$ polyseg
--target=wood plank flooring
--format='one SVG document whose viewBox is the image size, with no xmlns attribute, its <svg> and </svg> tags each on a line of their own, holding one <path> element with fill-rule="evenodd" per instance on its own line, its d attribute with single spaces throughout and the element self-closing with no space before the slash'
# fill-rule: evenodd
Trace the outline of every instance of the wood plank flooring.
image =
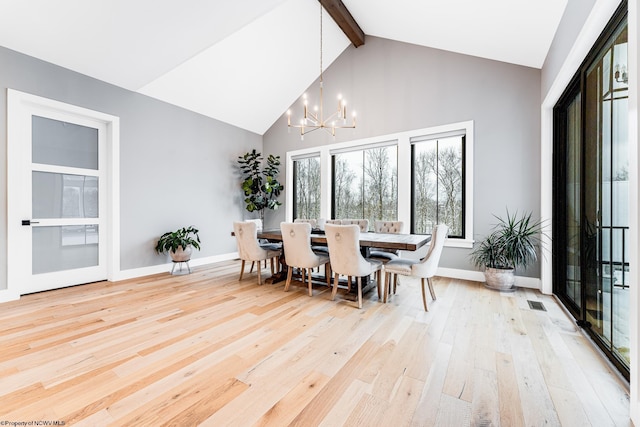
<svg viewBox="0 0 640 427">
<path fill-rule="evenodd" d="M 365 296 L 361 311 L 339 294 L 333 302 L 328 289 L 320 285 L 309 298 L 304 286 L 294 286 L 285 294 L 282 284 L 258 286 L 255 272 L 238 281 L 239 260 L 197 268 L 188 276 L 163 274 L 115 283 L 98 283 L 24 296 L 19 301 L 0 304 L 0 421 L 64 421 L 66 425 L 115 426 L 391 426 L 629 426 L 629 397 L 626 388 L 551 297 L 526 289 L 504 294 L 485 289 L 480 283 L 440 278 L 434 280 L 438 301 L 429 301 L 430 313 L 423 312 L 418 281 L 403 277 L 397 293 L 387 305 L 379 302 L 375 291 Z M 526 300 L 542 301 L 548 311 L 531 311 Z"/>
</svg>

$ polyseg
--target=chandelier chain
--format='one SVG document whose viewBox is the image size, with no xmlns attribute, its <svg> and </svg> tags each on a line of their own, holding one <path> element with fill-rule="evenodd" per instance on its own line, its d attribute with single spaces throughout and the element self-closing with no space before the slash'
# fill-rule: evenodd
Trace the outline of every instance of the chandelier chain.
<svg viewBox="0 0 640 427">
<path fill-rule="evenodd" d="M 322 86 L 323 76 L 323 16 L 322 5 L 320 2 L 320 83 Z"/>
</svg>

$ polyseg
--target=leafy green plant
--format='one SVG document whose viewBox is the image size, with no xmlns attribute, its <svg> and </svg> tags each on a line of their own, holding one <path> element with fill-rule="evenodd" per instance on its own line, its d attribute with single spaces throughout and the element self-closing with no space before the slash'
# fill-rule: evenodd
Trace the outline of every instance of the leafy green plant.
<svg viewBox="0 0 640 427">
<path fill-rule="evenodd" d="M 180 246 L 185 249 L 190 245 L 200 251 L 200 244 L 199 231 L 192 226 L 187 227 L 184 227 L 175 231 L 164 233 L 159 239 L 155 249 L 157 253 L 170 252 L 176 252 Z"/>
<path fill-rule="evenodd" d="M 531 213 L 518 216 L 517 212 L 511 216 L 507 209 L 506 218 L 501 218 L 494 215 L 499 221 L 492 232 L 481 241 L 478 247 L 470 253 L 471 260 L 476 267 L 487 267 L 501 269 L 514 269 L 518 267 L 526 267 L 537 261 L 537 251 L 540 244 L 540 236 L 542 232 L 542 221 L 532 220 Z"/>
<path fill-rule="evenodd" d="M 263 159 L 261 154 L 254 149 L 237 158 L 244 179 L 241 186 L 245 196 L 246 209 L 250 212 L 259 211 L 262 220 L 264 217 L 264 209 L 277 209 L 282 203 L 277 200 L 284 188 L 284 187 L 277 179 L 279 172 L 280 160 L 280 156 L 268 155 L 264 169 L 262 163 Z"/>
</svg>

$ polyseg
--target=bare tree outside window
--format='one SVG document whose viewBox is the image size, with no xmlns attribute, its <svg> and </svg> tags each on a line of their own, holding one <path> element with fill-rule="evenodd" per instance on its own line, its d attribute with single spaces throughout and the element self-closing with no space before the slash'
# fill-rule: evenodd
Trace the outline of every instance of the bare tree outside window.
<svg viewBox="0 0 640 427">
<path fill-rule="evenodd" d="M 338 219 L 351 218 L 364 218 L 369 219 L 370 227 L 373 227 L 374 222 L 381 219 L 392 220 L 397 219 L 398 191 L 397 168 L 397 145 L 368 149 L 334 155 L 334 186 L 333 190 L 334 204 L 334 218 Z"/>
<path fill-rule="evenodd" d="M 316 219 L 320 217 L 320 200 L 321 196 L 320 185 L 320 161 L 319 157 L 312 157 L 293 161 L 294 185 L 294 218 Z"/>
<path fill-rule="evenodd" d="M 357 212 L 361 212 L 362 208 L 362 181 L 359 176 L 358 172 L 362 167 L 362 156 L 361 152 L 341 154 L 334 156 L 334 189 L 333 193 L 334 201 L 334 218 L 353 218 L 358 216 Z"/>
<path fill-rule="evenodd" d="M 463 237 L 463 213 L 464 209 L 463 194 L 463 152 L 464 136 L 431 140 L 413 144 L 413 175 L 414 179 L 413 198 L 413 232 L 421 234 L 429 234 L 435 225 L 442 223 L 448 225 L 450 230 L 449 237 Z"/>
</svg>

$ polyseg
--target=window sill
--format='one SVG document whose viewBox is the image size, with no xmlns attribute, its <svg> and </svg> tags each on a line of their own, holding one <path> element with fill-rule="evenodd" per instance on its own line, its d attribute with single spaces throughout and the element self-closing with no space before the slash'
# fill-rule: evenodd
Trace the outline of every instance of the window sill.
<svg viewBox="0 0 640 427">
<path fill-rule="evenodd" d="M 474 242 L 473 240 L 463 239 L 447 239 L 445 243 L 445 247 L 449 247 L 464 248 L 471 249 L 473 246 Z"/>
</svg>

